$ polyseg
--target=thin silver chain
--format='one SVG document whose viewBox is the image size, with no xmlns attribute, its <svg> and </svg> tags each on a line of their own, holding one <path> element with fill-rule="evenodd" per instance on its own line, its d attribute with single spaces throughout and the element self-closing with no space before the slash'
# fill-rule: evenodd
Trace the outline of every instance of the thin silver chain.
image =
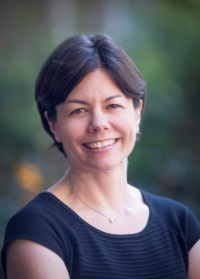
<svg viewBox="0 0 200 279">
<path fill-rule="evenodd" d="M 125 204 L 122 209 L 117 216 L 112 218 L 108 218 L 106 215 L 94 208 L 88 204 L 73 192 L 71 190 L 70 192 L 77 198 L 89 208 L 98 213 L 104 217 L 108 220 L 109 220 L 110 223 L 112 223 L 118 219 L 119 219 L 122 214 L 123 213 L 125 209 L 128 205 L 131 199 L 131 194 L 129 190 L 129 195 L 127 200 Z"/>
</svg>

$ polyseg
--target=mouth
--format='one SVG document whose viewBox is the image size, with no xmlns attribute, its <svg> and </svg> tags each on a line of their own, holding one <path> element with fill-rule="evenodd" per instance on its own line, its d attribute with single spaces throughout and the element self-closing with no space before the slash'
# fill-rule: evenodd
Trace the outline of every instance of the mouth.
<svg viewBox="0 0 200 279">
<path fill-rule="evenodd" d="M 117 140 L 118 139 L 108 139 L 110 140 L 100 141 L 88 143 L 85 143 L 84 146 L 90 149 L 98 149 L 105 148 L 105 147 L 113 145 Z"/>
</svg>

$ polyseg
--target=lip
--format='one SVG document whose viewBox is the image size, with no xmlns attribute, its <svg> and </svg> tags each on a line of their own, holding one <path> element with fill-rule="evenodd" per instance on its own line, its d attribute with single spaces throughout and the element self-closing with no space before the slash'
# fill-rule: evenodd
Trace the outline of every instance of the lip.
<svg viewBox="0 0 200 279">
<path fill-rule="evenodd" d="M 110 139 L 99 140 L 88 142 L 83 144 L 84 146 L 85 147 L 90 150 L 99 150 L 106 149 L 114 145 L 118 140 L 117 138 L 114 138 Z"/>
</svg>

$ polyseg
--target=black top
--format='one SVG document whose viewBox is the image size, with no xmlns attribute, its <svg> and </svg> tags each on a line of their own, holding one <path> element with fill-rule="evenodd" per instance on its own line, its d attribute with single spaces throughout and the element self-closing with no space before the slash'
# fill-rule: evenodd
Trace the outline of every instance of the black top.
<svg viewBox="0 0 200 279">
<path fill-rule="evenodd" d="M 169 199 L 157 196 L 141 191 L 144 199 L 150 210 L 150 214 L 148 222 L 145 228 L 140 233 L 119 235 L 106 233 L 95 228 L 86 222 L 67 206 L 49 192 L 43 192 L 22 208 L 9 222 L 6 230 L 4 246 L 2 252 L 2 263 L 5 272 L 6 261 L 5 256 L 6 248 L 9 242 L 15 239 L 26 239 L 34 241 L 47 247 L 61 257 L 67 268 L 71 279 L 129 279 L 133 278 L 140 279 L 186 279 L 188 268 L 188 252 L 200 238 L 200 224 L 191 211 L 183 205 Z"/>
</svg>

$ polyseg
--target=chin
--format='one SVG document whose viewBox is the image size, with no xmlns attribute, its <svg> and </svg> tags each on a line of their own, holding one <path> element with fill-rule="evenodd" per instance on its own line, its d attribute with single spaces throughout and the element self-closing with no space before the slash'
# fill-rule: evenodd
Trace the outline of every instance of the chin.
<svg viewBox="0 0 200 279">
<path fill-rule="evenodd" d="M 92 171 L 103 172 L 107 172 L 111 171 L 115 169 L 121 168 L 124 162 L 128 161 L 123 159 L 121 161 L 120 159 L 118 163 L 117 164 L 115 159 L 115 162 L 109 162 L 107 161 L 103 163 L 104 162 L 99 163 L 101 162 L 95 163 L 93 162 L 91 165 L 90 169 L 94 170 Z"/>
</svg>

